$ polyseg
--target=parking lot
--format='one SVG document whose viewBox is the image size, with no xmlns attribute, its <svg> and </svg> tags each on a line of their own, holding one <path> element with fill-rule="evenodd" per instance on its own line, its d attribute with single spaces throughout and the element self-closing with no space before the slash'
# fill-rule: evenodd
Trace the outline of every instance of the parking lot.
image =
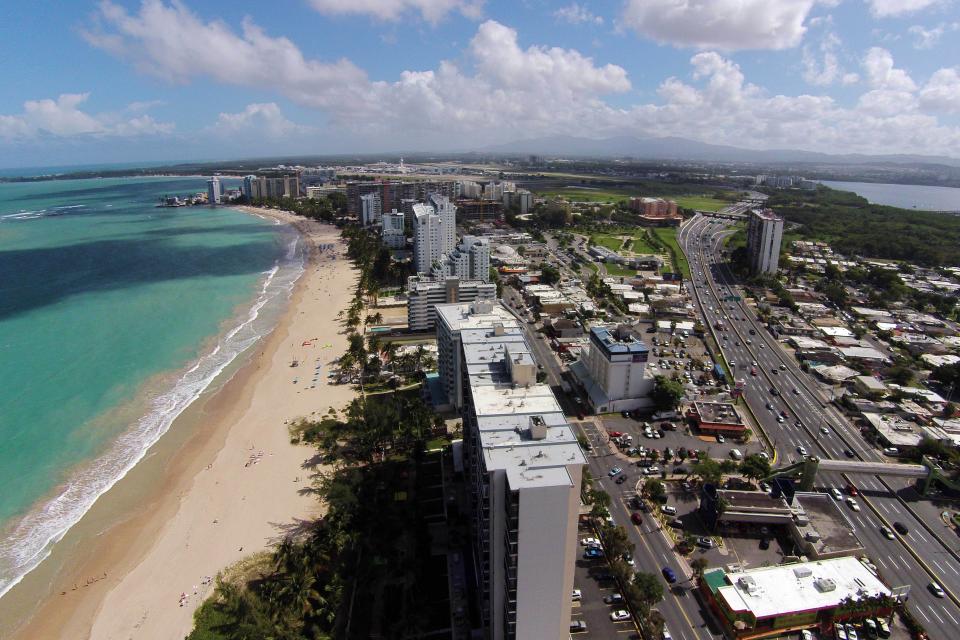
<svg viewBox="0 0 960 640">
<path fill-rule="evenodd" d="M 640 637 L 632 620 L 615 622 L 610 619 L 611 612 L 622 607 L 605 603 L 603 599 L 617 593 L 616 584 L 609 576 L 606 560 L 602 559 L 587 560 L 583 558 L 584 545 L 578 545 L 574 584 L 574 588 L 581 591 L 581 599 L 572 603 L 571 622 L 581 620 L 586 623 L 586 631 L 573 633 L 575 638 L 622 638 L 627 639 Z M 578 533 L 578 542 L 595 535 L 590 529 L 581 524 Z"/>
</svg>

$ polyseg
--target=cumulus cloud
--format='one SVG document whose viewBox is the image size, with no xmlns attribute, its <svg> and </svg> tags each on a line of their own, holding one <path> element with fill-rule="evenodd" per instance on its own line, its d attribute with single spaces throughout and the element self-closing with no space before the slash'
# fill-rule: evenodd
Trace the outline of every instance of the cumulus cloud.
<svg viewBox="0 0 960 640">
<path fill-rule="evenodd" d="M 749 80 L 739 65 L 719 51 L 702 51 L 690 56 L 688 72 L 667 78 L 658 87 L 656 100 L 631 104 L 624 96 L 610 102 L 609 96 L 626 94 L 633 88 L 624 68 L 600 63 L 574 49 L 522 44 L 516 30 L 491 20 L 482 23 L 456 63 L 442 60 L 434 68 L 404 71 L 394 80 L 374 81 L 348 60 L 332 62 L 309 59 L 288 39 L 269 35 L 248 19 L 238 32 L 218 21 L 204 22 L 179 4 L 172 6 L 150 0 L 134 16 L 107 3 L 100 13 L 100 30 L 88 35 L 90 41 L 157 77 L 178 81 L 197 77 L 271 92 L 316 110 L 339 131 L 356 139 L 389 140 L 391 144 L 430 148 L 471 145 L 565 133 L 597 137 L 621 135 L 690 137 L 714 143 L 760 148 L 785 147 L 827 151 L 955 153 L 960 146 L 960 128 L 942 125 L 929 110 L 950 100 L 956 75 L 937 73 L 920 92 L 906 71 L 897 68 L 888 50 L 871 48 L 862 61 L 867 90 L 854 106 L 840 105 L 828 95 L 772 95 Z M 251 105 L 239 113 L 221 115 L 220 128 L 276 124 L 276 132 L 295 131 L 273 103 Z M 845 72 L 833 79 L 843 83 Z"/>
<path fill-rule="evenodd" d="M 123 119 L 111 114 L 92 115 L 81 110 L 80 106 L 89 98 L 89 92 L 81 94 L 62 94 L 56 99 L 29 100 L 24 103 L 22 114 L 0 115 L 0 138 L 7 140 L 27 139 L 39 136 L 69 137 L 87 135 L 129 137 L 172 133 L 174 124 L 156 122 L 149 114 L 129 119 Z"/>
<path fill-rule="evenodd" d="M 868 84 L 875 89 L 882 89 L 902 91 L 914 91 L 917 87 L 905 70 L 894 67 L 894 61 L 891 53 L 887 50 L 880 47 L 872 47 L 867 53 L 863 60 L 862 65 L 865 71 Z"/>
<path fill-rule="evenodd" d="M 235 113 L 221 112 L 215 124 L 210 128 L 213 133 L 224 135 L 231 135 L 242 134 L 275 139 L 310 132 L 310 128 L 296 124 L 285 117 L 276 103 L 255 103 L 247 105 L 243 111 Z"/>
<path fill-rule="evenodd" d="M 602 25 L 604 21 L 603 17 L 594 14 L 586 7 L 575 2 L 568 6 L 562 7 L 553 13 L 555 19 L 567 22 L 571 24 L 582 24 L 587 23 L 597 25 Z"/>
<path fill-rule="evenodd" d="M 917 49 L 930 49 L 937 45 L 942 37 L 945 33 L 960 30 L 960 22 L 942 23 L 928 29 L 920 25 L 913 25 L 907 30 L 914 38 L 914 47 Z"/>
<path fill-rule="evenodd" d="M 921 104 L 927 109 L 952 113 L 960 113 L 960 73 L 957 68 L 944 68 L 935 72 L 920 92 L 919 96 Z"/>
<path fill-rule="evenodd" d="M 627 0 L 622 18 L 625 25 L 643 36 L 659 42 L 675 45 L 728 50 L 757 49 L 787 49 L 799 44 L 806 30 L 804 23 L 817 0 Z"/>
<path fill-rule="evenodd" d="M 808 46 L 803 47 L 801 60 L 803 69 L 802 76 L 807 83 L 817 86 L 828 86 L 838 82 L 842 84 L 851 84 L 857 82 L 860 77 L 855 73 L 844 71 L 839 60 L 839 53 L 841 46 L 841 41 L 833 32 L 827 32 L 823 37 L 819 46 L 819 59 L 814 51 Z"/>
<path fill-rule="evenodd" d="M 866 0 L 873 15 L 877 17 L 895 17 L 919 11 L 939 3 L 939 0 Z"/>
<path fill-rule="evenodd" d="M 423 19 L 435 25 L 452 12 L 458 12 L 467 17 L 477 19 L 482 15 L 484 0 L 310 0 L 310 5 L 319 12 L 328 15 L 366 15 L 379 20 L 394 21 L 409 13 L 418 14 Z"/>
</svg>

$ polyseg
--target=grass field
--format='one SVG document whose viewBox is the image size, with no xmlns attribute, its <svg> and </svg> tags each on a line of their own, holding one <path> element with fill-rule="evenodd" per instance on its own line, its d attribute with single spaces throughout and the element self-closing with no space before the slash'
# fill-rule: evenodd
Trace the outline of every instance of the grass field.
<svg viewBox="0 0 960 640">
<path fill-rule="evenodd" d="M 605 247 L 613 251 L 619 251 L 622 244 L 621 238 L 613 235 L 605 234 L 593 234 L 591 238 L 592 243 L 598 245 Z"/>
<path fill-rule="evenodd" d="M 600 189 L 592 189 L 571 188 L 567 189 L 558 189 L 539 192 L 539 195 L 552 198 L 562 197 L 569 201 L 582 202 L 614 203 L 630 197 L 629 193 L 624 191 Z"/>
<path fill-rule="evenodd" d="M 621 236 L 627 236 L 631 234 L 623 232 L 609 234 L 605 233 L 598 233 L 590 235 L 593 243 L 606 247 L 614 251 L 620 251 L 623 243 Z M 625 251 L 631 252 L 637 254 L 642 254 L 657 253 L 657 250 L 649 244 L 644 236 L 642 228 L 632 233 L 632 239 L 630 246 Z"/>
<path fill-rule="evenodd" d="M 636 269 L 627 267 L 614 263 L 605 263 L 605 268 L 608 274 L 612 276 L 635 276 L 637 272 Z"/>
<path fill-rule="evenodd" d="M 701 195 L 699 196 L 675 196 L 671 198 L 675 200 L 679 207 L 708 211 L 718 211 L 730 203 L 723 200 L 717 199 L 707 195 Z"/>
<path fill-rule="evenodd" d="M 678 228 L 654 228 L 653 233 L 666 245 L 673 248 L 673 255 L 675 255 L 678 264 L 674 265 L 674 269 L 678 269 L 682 273 L 684 278 L 690 278 L 690 272 L 689 265 L 683 252 L 676 241 Z"/>
</svg>

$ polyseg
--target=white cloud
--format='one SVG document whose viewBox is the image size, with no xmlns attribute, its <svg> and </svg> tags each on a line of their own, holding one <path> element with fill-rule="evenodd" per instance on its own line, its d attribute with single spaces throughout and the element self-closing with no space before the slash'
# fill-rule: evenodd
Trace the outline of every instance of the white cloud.
<svg viewBox="0 0 960 640">
<path fill-rule="evenodd" d="M 928 29 L 920 25 L 914 25 L 909 28 L 908 32 L 915 37 L 914 47 L 918 49 L 930 49 L 937 45 L 944 33 L 960 30 L 960 22 L 952 23 L 941 23 L 932 28 Z"/>
<path fill-rule="evenodd" d="M 893 17 L 915 12 L 939 3 L 941 0 L 866 0 L 873 15 L 877 17 Z"/>
<path fill-rule="evenodd" d="M 622 96 L 614 106 L 607 96 L 629 92 L 633 86 L 622 66 L 598 63 L 574 49 L 521 45 L 517 31 L 492 20 L 482 23 L 456 63 L 442 60 L 434 68 L 404 71 L 395 80 L 371 81 L 363 70 L 346 60 L 330 62 L 306 58 L 295 44 L 284 38 L 271 36 L 247 19 L 239 33 L 218 21 L 204 22 L 179 4 L 171 7 L 154 0 L 146 2 L 135 16 L 108 3 L 101 11 L 102 30 L 88 36 L 92 43 L 128 60 L 140 69 L 163 79 L 183 81 L 198 78 L 274 93 L 320 112 L 331 125 L 324 135 L 340 135 L 351 140 L 375 140 L 373 144 L 422 149 L 458 148 L 562 133 L 598 137 L 622 135 L 655 136 L 677 135 L 714 143 L 759 148 L 795 148 L 836 152 L 911 152 L 955 154 L 960 145 L 960 128 L 942 125 L 935 116 L 922 110 L 949 99 L 954 77 L 937 73 L 920 94 L 905 71 L 896 68 L 888 50 L 871 48 L 862 62 L 868 90 L 854 106 L 843 106 L 827 95 L 773 95 L 749 81 L 737 63 L 714 50 L 693 54 L 687 76 L 666 78 L 659 86 L 656 100 L 629 105 Z M 276 124 L 278 132 L 295 131 L 272 103 L 252 105 L 240 113 L 221 115 L 220 128 Z M 837 70 L 834 82 L 850 81 L 853 74 Z M 17 126 L 0 120 L 0 128 Z"/>
<path fill-rule="evenodd" d="M 211 128 L 212 132 L 222 135 L 234 135 L 241 134 L 259 137 L 276 139 L 309 132 L 310 128 L 296 124 L 284 117 L 277 103 L 255 103 L 247 105 L 243 111 L 236 113 L 221 112 L 216 122 Z"/>
<path fill-rule="evenodd" d="M 817 59 L 816 53 L 808 46 L 803 47 L 801 63 L 803 67 L 802 76 L 807 83 L 817 86 L 828 86 L 838 82 L 845 85 L 857 82 L 860 77 L 855 73 L 847 72 L 843 69 L 839 60 L 839 54 L 841 47 L 841 41 L 833 32 L 827 32 L 823 37 L 819 46 L 819 50 L 822 61 Z"/>
<path fill-rule="evenodd" d="M 960 113 L 960 73 L 957 68 L 942 68 L 934 73 L 919 94 L 921 104 L 927 109 L 952 113 Z"/>
<path fill-rule="evenodd" d="M 555 18 L 572 24 L 579 24 L 588 23 L 598 25 L 602 25 L 604 21 L 603 17 L 594 14 L 586 7 L 575 2 L 568 6 L 562 7 L 553 13 Z"/>
<path fill-rule="evenodd" d="M 799 44 L 806 29 L 804 22 L 817 0 L 627 0 L 623 15 L 624 24 L 643 36 L 660 42 L 674 45 L 729 50 L 756 49 L 786 49 Z"/>
<path fill-rule="evenodd" d="M 442 20 L 450 13 L 456 11 L 469 18 L 477 19 L 481 17 L 484 0 L 310 0 L 310 4 L 319 12 L 328 15 L 366 15 L 379 20 L 394 21 L 409 13 L 415 13 L 428 22 L 435 24 Z"/>
<path fill-rule="evenodd" d="M 894 67 L 894 59 L 888 50 L 878 47 L 872 47 L 867 53 L 863 60 L 862 65 L 865 71 L 868 84 L 875 89 L 883 89 L 903 91 L 914 91 L 917 87 L 905 70 Z"/>
<path fill-rule="evenodd" d="M 24 103 L 22 113 L 11 115 L 0 115 L 0 139 L 9 140 L 29 139 L 39 136 L 69 137 L 88 135 L 129 137 L 172 133 L 174 125 L 170 123 L 158 123 L 149 114 L 130 119 L 123 119 L 111 114 L 92 115 L 83 111 L 78 107 L 90 97 L 88 93 L 82 94 L 62 94 L 56 99 L 29 100 Z"/>
</svg>

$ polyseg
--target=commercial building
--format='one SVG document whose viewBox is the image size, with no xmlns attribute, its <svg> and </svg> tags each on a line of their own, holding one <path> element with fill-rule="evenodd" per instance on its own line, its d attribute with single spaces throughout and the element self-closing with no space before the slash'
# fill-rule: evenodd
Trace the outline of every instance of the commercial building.
<svg viewBox="0 0 960 640">
<path fill-rule="evenodd" d="M 435 307 L 440 304 L 463 303 L 478 301 L 496 301 L 496 284 L 476 280 L 463 280 L 456 276 L 439 278 L 420 276 L 410 276 L 407 283 L 407 305 L 408 331 L 423 331 L 435 329 L 436 324 Z"/>
<path fill-rule="evenodd" d="M 747 234 L 747 250 L 751 274 L 775 274 L 777 270 L 783 231 L 783 219 L 777 216 L 769 209 L 759 210 L 755 209 L 750 212 Z"/>
<path fill-rule="evenodd" d="M 346 186 L 347 206 L 348 215 L 354 216 L 359 219 L 362 212 L 361 196 L 371 193 L 375 193 L 380 197 L 381 211 L 396 209 L 411 215 L 412 211 L 404 208 L 404 201 L 426 202 L 434 193 L 452 198 L 456 197 L 456 183 L 452 181 L 415 181 L 381 180 L 379 181 L 347 182 Z"/>
<path fill-rule="evenodd" d="M 221 184 L 218 177 L 216 175 L 207 181 L 208 205 L 216 205 L 221 203 Z"/>
<path fill-rule="evenodd" d="M 706 572 L 700 582 L 700 591 L 710 607 L 724 625 L 728 638 L 754 638 L 773 637 L 807 628 L 817 628 L 825 638 L 837 622 L 855 622 L 867 617 L 885 617 L 891 614 L 894 594 L 860 559 L 851 556 L 737 571 L 717 569 Z"/>
<path fill-rule="evenodd" d="M 434 266 L 433 271 L 434 277 L 454 276 L 466 280 L 477 280 L 485 282 L 489 282 L 490 260 L 490 245 L 487 239 L 474 236 L 464 236 L 459 244 L 452 252 L 441 257 L 439 263 Z"/>
<path fill-rule="evenodd" d="M 514 191 L 504 191 L 502 201 L 504 208 L 510 208 L 516 206 L 520 215 L 528 214 L 533 205 L 533 195 L 529 190 L 519 189 Z"/>
<path fill-rule="evenodd" d="M 382 214 L 382 244 L 393 249 L 402 249 L 406 246 L 405 225 L 405 213 L 394 210 L 389 213 Z"/>
<path fill-rule="evenodd" d="M 379 193 L 368 193 L 361 196 L 361 216 L 360 218 L 362 226 L 367 227 L 380 224 L 382 215 L 382 204 Z"/>
<path fill-rule="evenodd" d="M 462 399 L 463 431 L 462 459 L 468 498 L 465 508 L 470 524 L 476 582 L 472 585 L 487 639 L 496 640 L 568 637 L 575 562 L 580 483 L 585 459 L 574 434 L 548 384 L 536 383 L 537 365 L 517 320 L 500 304 L 480 303 L 437 306 L 437 336 L 441 377 L 457 388 L 456 395 Z"/>
<path fill-rule="evenodd" d="M 671 200 L 667 200 L 659 198 L 640 197 L 638 198 L 631 198 L 629 205 L 632 211 L 636 211 L 644 222 L 655 224 L 667 224 L 676 225 L 682 220 L 682 216 L 678 212 L 677 202 Z"/>
<path fill-rule="evenodd" d="M 248 175 L 243 180 L 242 192 L 247 199 L 251 201 L 266 199 L 277 199 L 285 197 L 296 198 L 300 196 L 300 184 L 298 175 L 266 176 Z"/>
<path fill-rule="evenodd" d="M 696 421 L 700 433 L 707 435 L 722 435 L 732 437 L 741 437 L 748 428 L 734 405 L 730 403 L 710 402 L 694 402 L 692 407 L 687 416 Z"/>
<path fill-rule="evenodd" d="M 586 392 L 593 409 L 596 413 L 637 409 L 651 404 L 649 396 L 654 384 L 653 378 L 645 376 L 649 349 L 634 330 L 622 325 L 614 328 L 604 327 L 594 327 L 590 330 L 588 347 L 581 359 L 571 365 L 570 369 Z"/>
<path fill-rule="evenodd" d="M 442 256 L 451 252 L 455 245 L 456 221 L 456 208 L 446 196 L 434 195 L 430 199 L 430 204 L 419 203 L 413 206 L 414 220 L 414 265 L 417 272 L 425 274 L 432 272 L 434 264 L 439 262 Z"/>
</svg>

